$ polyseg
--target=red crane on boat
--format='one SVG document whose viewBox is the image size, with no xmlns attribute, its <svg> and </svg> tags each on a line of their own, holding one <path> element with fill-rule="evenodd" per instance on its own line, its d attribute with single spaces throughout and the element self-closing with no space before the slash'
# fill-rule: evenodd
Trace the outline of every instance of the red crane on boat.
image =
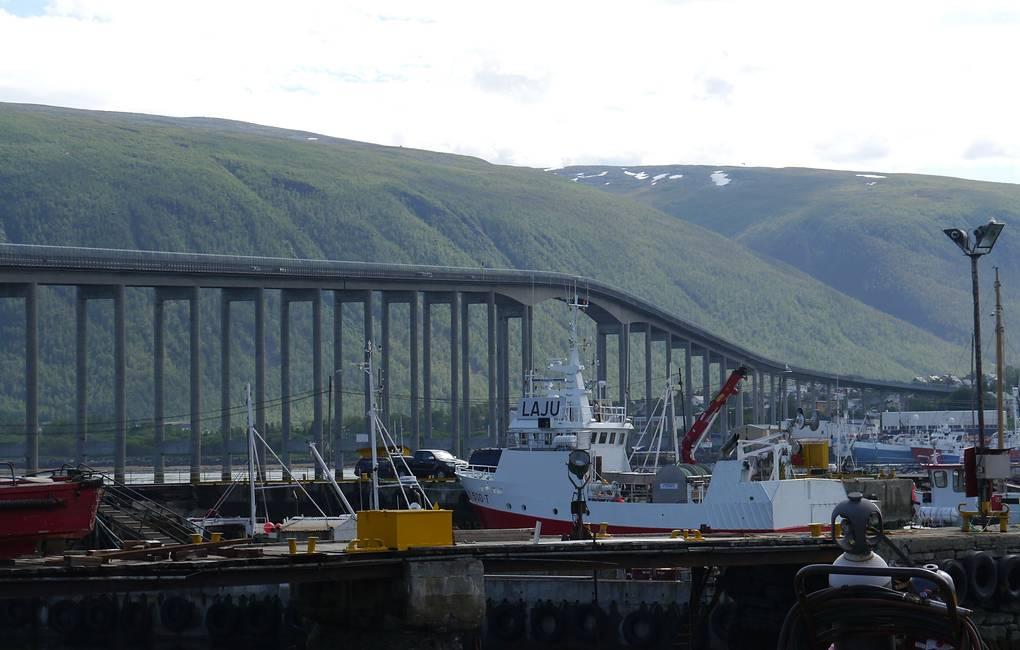
<svg viewBox="0 0 1020 650">
<path fill-rule="evenodd" d="M 731 396 L 739 392 L 740 388 L 740 382 L 746 378 L 749 372 L 748 368 L 741 366 L 733 371 L 712 401 L 697 417 L 682 439 L 682 458 L 684 463 L 692 464 L 697 462 L 694 457 L 694 453 L 700 445 L 708 429 Z"/>
</svg>

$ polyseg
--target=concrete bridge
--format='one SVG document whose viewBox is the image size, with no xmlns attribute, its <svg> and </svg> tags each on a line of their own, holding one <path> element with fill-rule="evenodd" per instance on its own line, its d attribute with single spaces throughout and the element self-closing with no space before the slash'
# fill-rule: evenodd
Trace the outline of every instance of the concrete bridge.
<svg viewBox="0 0 1020 650">
<path fill-rule="evenodd" d="M 341 315 L 344 303 L 361 303 L 366 341 L 375 330 L 376 305 L 380 307 L 383 376 L 389 377 L 392 304 L 408 304 L 409 321 L 411 438 L 418 443 L 432 432 L 432 313 L 437 309 L 450 310 L 450 402 L 454 452 L 462 454 L 471 400 L 469 343 L 470 305 L 484 305 L 487 329 L 488 441 L 494 445 L 507 427 L 507 414 L 520 377 L 510 381 L 510 320 L 519 320 L 521 369 L 533 369 L 533 308 L 543 301 L 563 298 L 574 286 L 589 303 L 587 314 L 596 324 L 597 379 L 613 389 L 613 397 L 623 404 L 629 400 L 631 334 L 643 334 L 644 396 L 654 396 L 653 377 L 662 377 L 681 362 L 687 414 L 693 414 L 694 368 L 700 363 L 701 391 L 709 397 L 733 367 L 750 367 L 750 390 L 737 395 L 719 424 L 722 430 L 750 421 L 774 423 L 788 416 L 788 395 L 792 384 L 798 402 L 805 397 L 812 405 L 820 390 L 830 394 L 835 385 L 884 393 L 947 394 L 951 388 L 838 376 L 769 359 L 714 335 L 627 292 L 587 278 L 567 274 L 519 270 L 423 266 L 8 244 L 0 244 L 0 297 L 23 299 L 25 310 L 25 461 L 30 470 L 39 466 L 39 377 L 38 291 L 41 286 L 70 286 L 76 289 L 76 461 L 84 460 L 88 433 L 87 338 L 87 303 L 92 300 L 113 301 L 115 476 L 121 480 L 125 472 L 127 421 L 126 415 L 125 288 L 138 287 L 154 289 L 152 305 L 154 386 L 153 417 L 157 450 L 154 463 L 155 482 L 163 481 L 165 460 L 164 430 L 165 304 L 169 301 L 187 301 L 190 312 L 190 470 L 192 482 L 200 482 L 202 461 L 201 436 L 203 408 L 200 389 L 200 293 L 218 291 L 220 300 L 222 387 L 220 425 L 226 449 L 230 449 L 231 408 L 230 375 L 231 304 L 238 302 L 254 303 L 256 427 L 266 431 L 266 291 L 280 292 L 281 388 L 283 455 L 286 462 L 291 429 L 290 396 L 290 308 L 295 302 L 312 305 L 313 437 L 339 450 L 337 433 L 348 405 L 339 374 L 333 388 L 333 431 L 325 431 L 323 414 L 324 382 L 322 312 L 324 303 L 333 308 L 333 368 L 341 368 L 344 334 Z M 608 340 L 616 338 L 618 377 L 608 378 Z M 665 366 L 660 373 L 653 368 L 653 351 L 664 348 Z M 389 412 L 389 381 L 382 389 L 382 410 Z M 231 476 L 230 453 L 224 453 L 223 477 Z M 356 411 L 367 412 L 368 376 L 364 380 L 365 404 Z M 355 342 L 363 350 L 367 341 Z"/>
</svg>

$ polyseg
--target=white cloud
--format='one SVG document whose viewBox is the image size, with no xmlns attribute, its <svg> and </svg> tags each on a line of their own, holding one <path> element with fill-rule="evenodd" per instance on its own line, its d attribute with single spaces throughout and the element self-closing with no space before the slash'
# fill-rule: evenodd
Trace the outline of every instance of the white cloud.
<svg viewBox="0 0 1020 650">
<path fill-rule="evenodd" d="M 630 3 L 525 0 L 503 5 L 455 0 L 422 4 L 411 0 L 295 3 L 104 0 L 2 1 L 0 5 L 0 100 L 179 115 L 209 115 L 295 128 L 359 140 L 468 154 L 500 162 L 543 167 L 577 164 L 679 164 L 799 166 L 937 173 L 1020 182 L 1020 131 L 1013 124 L 1020 86 L 1011 83 L 1013 62 L 1020 59 L 1020 8 L 1006 0 L 973 4 L 955 0 L 917 5 L 867 0 L 851 5 L 792 0 L 764 3 L 747 0 L 672 3 L 640 0 Z"/>
</svg>

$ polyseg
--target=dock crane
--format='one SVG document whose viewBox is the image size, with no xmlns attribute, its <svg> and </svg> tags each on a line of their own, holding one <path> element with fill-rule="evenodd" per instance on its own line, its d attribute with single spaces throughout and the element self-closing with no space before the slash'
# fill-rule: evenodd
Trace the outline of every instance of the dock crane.
<svg viewBox="0 0 1020 650">
<path fill-rule="evenodd" d="M 740 382 L 746 378 L 749 373 L 748 367 L 740 366 L 732 372 L 712 401 L 697 417 L 682 439 L 682 462 L 692 464 L 697 462 L 694 454 L 701 445 L 708 430 L 729 398 L 740 391 Z"/>
</svg>

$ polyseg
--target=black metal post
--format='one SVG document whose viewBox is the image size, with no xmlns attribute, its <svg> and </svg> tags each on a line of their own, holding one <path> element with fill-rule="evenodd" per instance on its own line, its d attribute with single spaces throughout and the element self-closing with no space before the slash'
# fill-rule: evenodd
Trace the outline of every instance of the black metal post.
<svg viewBox="0 0 1020 650">
<path fill-rule="evenodd" d="M 979 297 L 978 268 L 977 264 L 979 255 L 969 255 L 971 261 L 974 323 L 975 368 L 977 395 L 978 435 L 978 450 L 985 448 L 984 425 L 984 388 L 982 368 L 981 339 Z"/>
</svg>

